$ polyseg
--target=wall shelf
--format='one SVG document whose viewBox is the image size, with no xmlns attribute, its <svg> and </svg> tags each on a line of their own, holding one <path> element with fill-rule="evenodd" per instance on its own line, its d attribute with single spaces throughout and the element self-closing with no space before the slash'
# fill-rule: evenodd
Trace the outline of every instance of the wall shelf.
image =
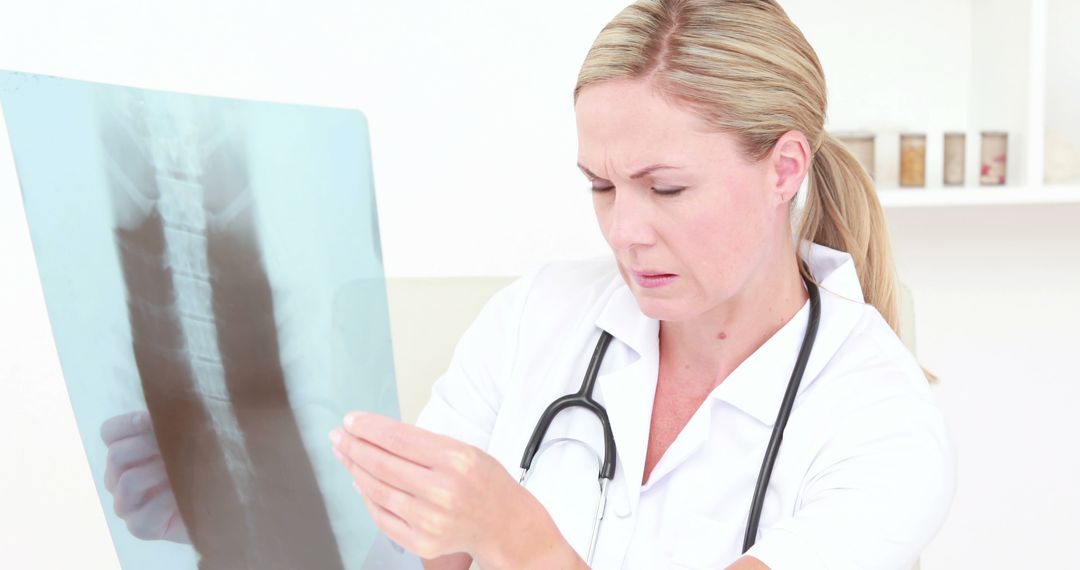
<svg viewBox="0 0 1080 570">
<path fill-rule="evenodd" d="M 844 0 L 846 8 L 865 23 L 853 27 L 859 34 L 852 38 L 829 25 L 809 26 L 811 43 L 821 48 L 830 86 L 830 116 L 825 127 L 832 133 L 871 133 L 875 138 L 873 171 L 882 204 L 887 208 L 1080 203 L 1080 108 L 1075 103 L 1080 84 L 1080 46 L 1072 39 L 1080 13 L 1080 0 L 915 0 L 903 10 L 884 7 L 886 0 L 867 2 Z M 996 131 L 1008 133 L 1007 186 L 980 186 L 981 132 Z M 900 137 L 904 133 L 926 134 L 925 188 L 899 188 Z M 964 187 L 943 187 L 943 136 L 950 131 L 965 134 Z M 871 23 L 883 20 L 885 13 L 892 23 L 883 39 L 875 36 L 883 29 Z M 853 43 L 860 45 L 859 66 L 851 55 Z M 916 14 L 932 13 L 935 17 L 918 21 Z"/>
<path fill-rule="evenodd" d="M 878 195 L 883 207 L 888 209 L 894 208 L 1001 205 L 1050 204 L 1080 204 L 1080 186 L 1016 186 L 994 187 L 967 186 L 951 188 L 878 188 Z"/>
</svg>

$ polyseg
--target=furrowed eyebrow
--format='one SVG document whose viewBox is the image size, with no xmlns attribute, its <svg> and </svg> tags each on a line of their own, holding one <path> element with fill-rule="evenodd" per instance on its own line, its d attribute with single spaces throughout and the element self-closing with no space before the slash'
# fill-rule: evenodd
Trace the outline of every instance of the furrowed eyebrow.
<svg viewBox="0 0 1080 570">
<path fill-rule="evenodd" d="M 638 179 L 651 173 L 654 171 L 664 169 L 678 169 L 681 167 L 661 164 L 653 164 L 642 169 L 630 176 L 630 179 Z M 597 176 L 585 167 L 579 163 L 577 166 L 589 177 L 593 179 L 606 180 Z"/>
</svg>

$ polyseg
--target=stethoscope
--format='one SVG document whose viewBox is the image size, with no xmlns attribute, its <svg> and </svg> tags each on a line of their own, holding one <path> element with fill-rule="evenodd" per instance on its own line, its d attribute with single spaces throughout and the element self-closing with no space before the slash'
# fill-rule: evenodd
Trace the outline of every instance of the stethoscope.
<svg viewBox="0 0 1080 570">
<path fill-rule="evenodd" d="M 519 480 L 519 484 L 525 484 L 534 457 L 552 445 L 574 440 L 563 438 L 548 441 L 541 446 L 544 436 L 556 415 L 567 408 L 582 407 L 594 413 L 599 420 L 603 431 L 604 445 L 604 455 L 600 468 L 598 481 L 600 489 L 586 562 L 591 566 L 600 524 L 603 518 L 606 507 L 608 485 L 615 472 L 616 452 L 614 439 L 606 409 L 592 398 L 592 392 L 601 363 L 612 338 L 608 331 L 602 331 L 587 368 L 584 379 L 578 391 L 556 399 L 545 409 L 534 430 L 526 447 L 520 466 L 522 470 Z M 818 288 L 814 282 L 804 277 L 810 300 L 810 314 L 803 341 L 776 419 L 756 483 L 744 537 L 742 552 L 746 552 L 755 542 L 766 491 L 788 419 L 814 343 L 820 319 L 820 298 Z"/>
</svg>

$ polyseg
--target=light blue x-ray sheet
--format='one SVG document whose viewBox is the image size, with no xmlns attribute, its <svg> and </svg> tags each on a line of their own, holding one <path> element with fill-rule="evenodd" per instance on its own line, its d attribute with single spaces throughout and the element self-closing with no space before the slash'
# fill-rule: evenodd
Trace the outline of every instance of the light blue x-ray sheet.
<svg viewBox="0 0 1080 570">
<path fill-rule="evenodd" d="M 398 418 L 383 268 L 380 255 L 366 119 L 357 111 L 217 98 L 138 89 L 20 73 L 0 72 L 0 95 L 51 325 L 65 380 L 105 516 L 122 566 L 130 569 L 263 568 L 412 568 L 416 561 L 379 536 L 346 470 L 334 459 L 327 436 L 348 410 L 367 410 Z"/>
</svg>

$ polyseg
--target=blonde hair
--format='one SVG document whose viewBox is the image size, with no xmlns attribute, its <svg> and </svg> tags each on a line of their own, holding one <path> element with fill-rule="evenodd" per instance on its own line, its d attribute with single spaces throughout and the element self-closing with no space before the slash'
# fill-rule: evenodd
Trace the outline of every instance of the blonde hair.
<svg viewBox="0 0 1080 570">
<path fill-rule="evenodd" d="M 735 135 L 745 156 L 754 162 L 765 158 L 781 135 L 792 130 L 802 132 L 810 143 L 813 156 L 808 195 L 797 231 L 799 238 L 849 253 L 853 258 L 865 301 L 874 306 L 893 330 L 899 334 L 896 279 L 884 215 L 870 176 L 843 144 L 824 131 L 827 100 L 824 72 L 817 56 L 801 32 L 774 0 L 638 0 L 615 16 L 601 31 L 585 58 L 574 91 L 574 102 L 583 88 L 599 81 L 626 78 L 650 79 L 660 95 L 697 113 L 711 128 Z"/>
</svg>

